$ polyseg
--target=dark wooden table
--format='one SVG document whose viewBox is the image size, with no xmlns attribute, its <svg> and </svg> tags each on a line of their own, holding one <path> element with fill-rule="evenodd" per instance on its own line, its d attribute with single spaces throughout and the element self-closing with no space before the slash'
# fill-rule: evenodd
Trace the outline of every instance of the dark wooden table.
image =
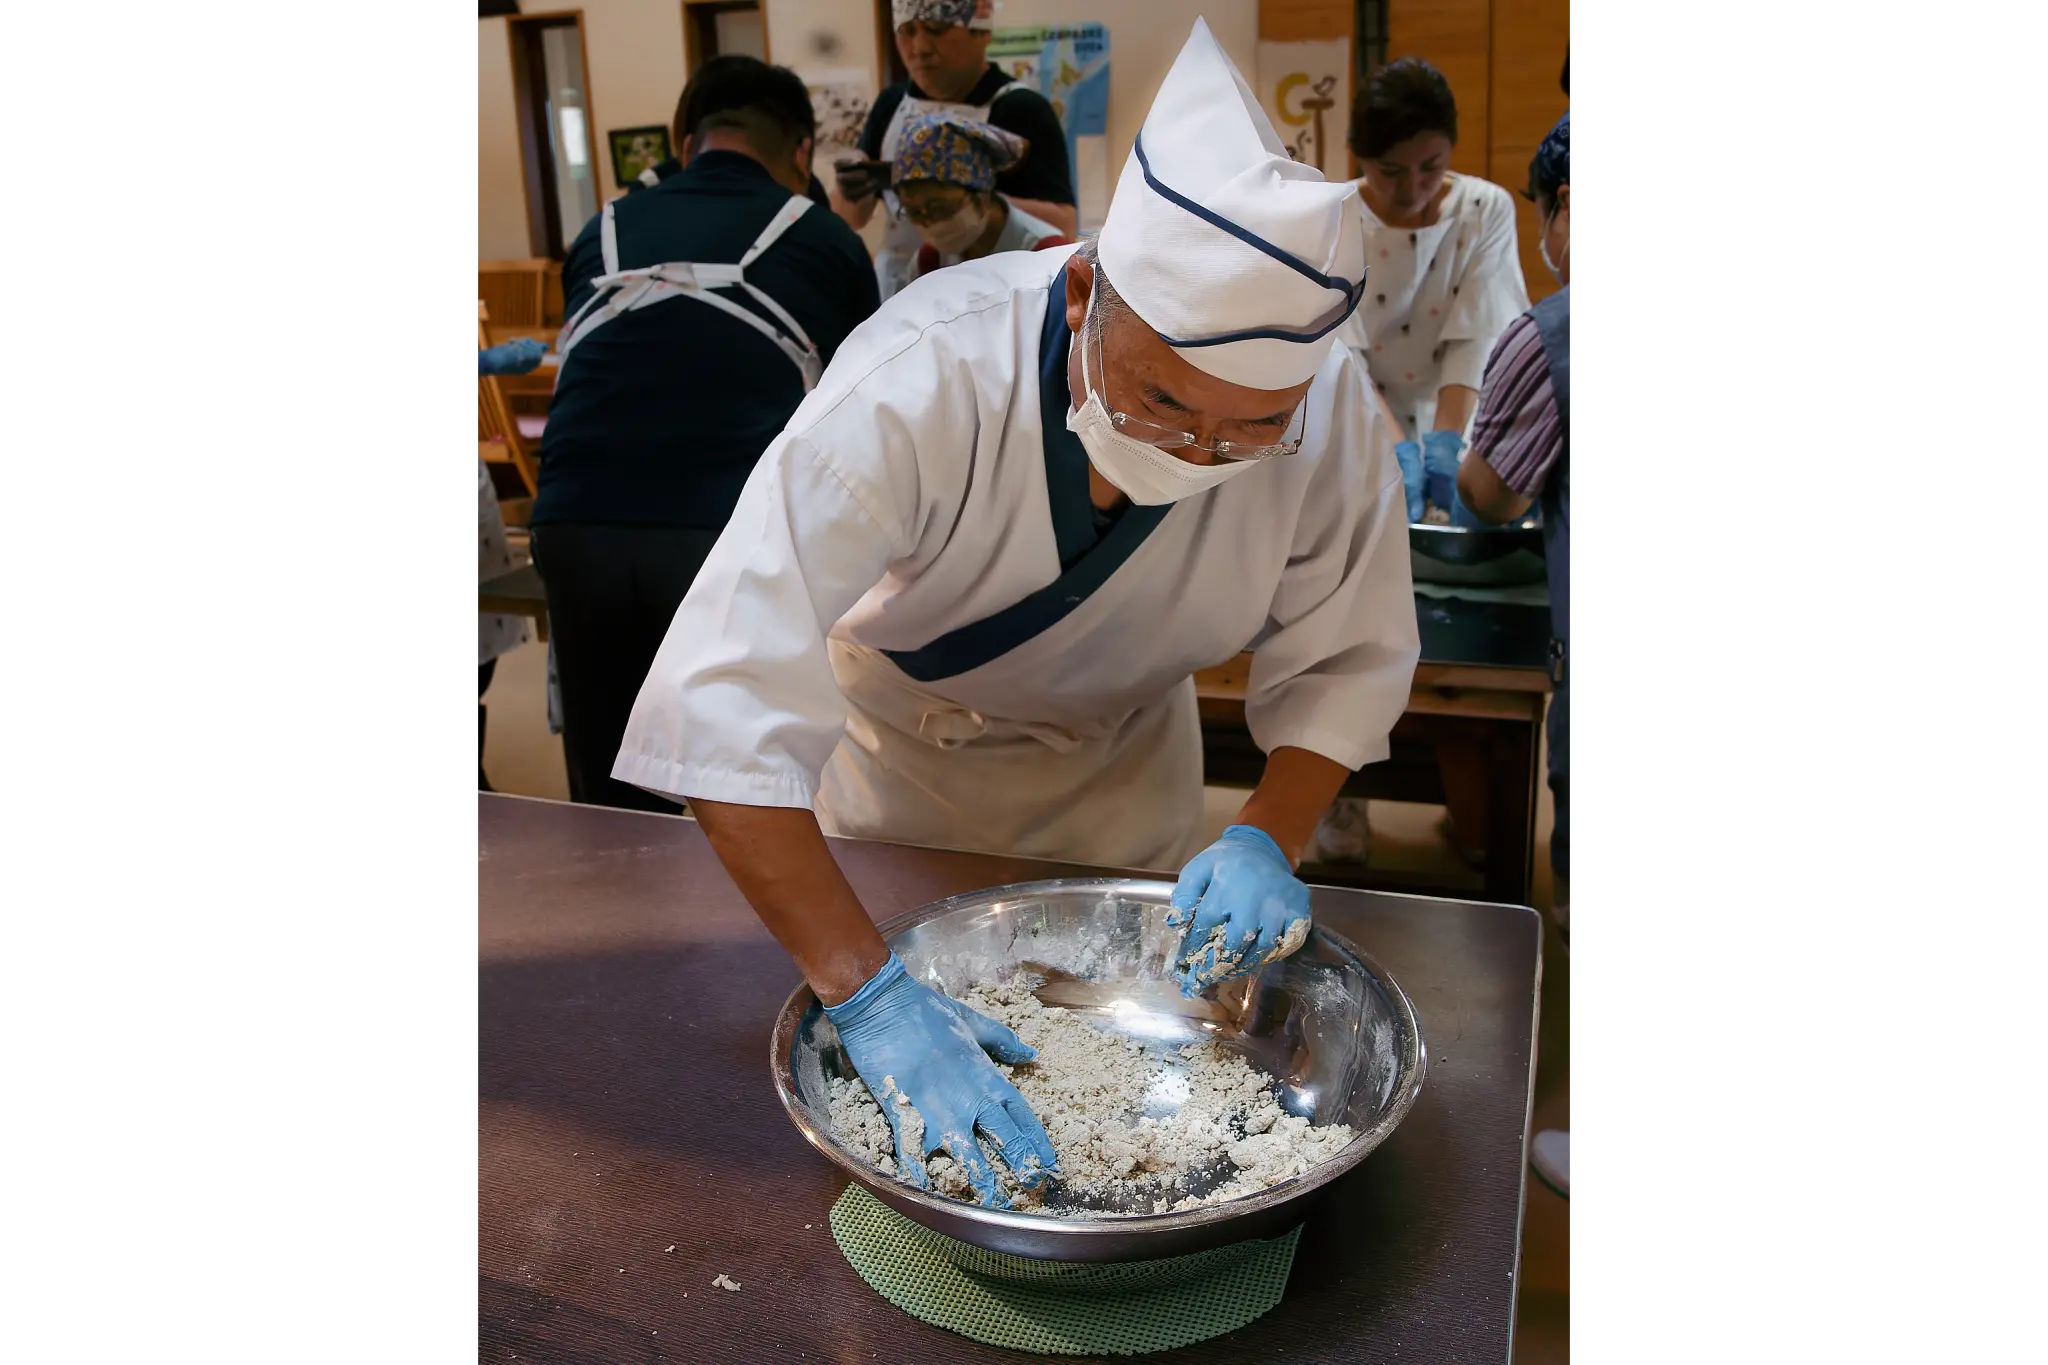
<svg viewBox="0 0 2048 1365">
<path fill-rule="evenodd" d="M 536 567 L 529 561 L 493 578 L 480 582 L 479 611 L 490 613 L 527 616 L 535 622 L 537 638 L 544 643 L 548 640 L 548 619 L 544 584 Z"/>
<path fill-rule="evenodd" d="M 479 795 L 480 1002 L 479 1259 L 480 1360 L 588 1365 L 630 1362 L 1023 1362 L 1031 1356 L 977 1344 L 909 1317 L 866 1286 L 846 1263 L 828 1231 L 827 1212 L 846 1182 L 797 1135 L 774 1094 L 766 1053 L 773 1021 L 798 974 L 731 885 L 694 823 L 679 818 Z M 1420 1103 L 1384 1147 L 1329 1189 L 1308 1220 L 1283 1303 L 1241 1331 L 1159 1357 L 1184 1362 L 1501 1362 L 1510 1356 L 1541 935 L 1527 908 L 1316 888 L 1316 916 L 1375 956 L 1415 1000 L 1429 1054 Z M 883 918 L 970 888 L 1082 871 L 1023 860 L 840 841 L 834 849 L 872 914 Z M 737 1294 L 711 1285 L 721 1273 L 743 1286 Z"/>
</svg>

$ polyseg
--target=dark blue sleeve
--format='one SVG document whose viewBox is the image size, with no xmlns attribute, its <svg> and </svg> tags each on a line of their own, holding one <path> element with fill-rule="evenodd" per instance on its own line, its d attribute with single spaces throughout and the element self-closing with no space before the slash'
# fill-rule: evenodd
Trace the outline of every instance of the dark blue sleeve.
<svg viewBox="0 0 2048 1365">
<path fill-rule="evenodd" d="M 997 189 L 1014 197 L 1068 205 L 1076 204 L 1065 136 L 1055 111 L 1045 97 L 1027 87 L 1014 87 L 992 104 L 989 123 L 1025 138 L 1030 145 L 1023 161 L 997 178 Z"/>
<path fill-rule="evenodd" d="M 583 227 L 567 252 L 562 274 L 564 297 L 564 321 L 574 316 L 593 293 L 591 282 L 604 272 L 600 234 L 602 217 L 601 211 Z"/>
</svg>

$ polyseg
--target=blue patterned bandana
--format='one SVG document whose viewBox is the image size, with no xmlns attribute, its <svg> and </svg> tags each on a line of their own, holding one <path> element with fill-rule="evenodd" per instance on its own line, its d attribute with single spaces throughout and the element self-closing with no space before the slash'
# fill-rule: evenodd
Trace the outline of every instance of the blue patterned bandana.
<svg viewBox="0 0 2048 1365">
<path fill-rule="evenodd" d="M 1569 144 L 1570 116 L 1568 111 L 1545 138 L 1531 162 L 1529 196 L 1538 200 L 1553 197 L 1559 187 L 1569 184 Z"/>
<path fill-rule="evenodd" d="M 977 31 L 990 31 L 993 27 L 992 0 L 892 0 L 892 19 L 896 27 L 913 22 L 926 22 L 963 27 Z"/>
<path fill-rule="evenodd" d="M 997 174 L 1017 162 L 1028 146 L 1026 139 L 956 111 L 944 110 L 910 116 L 904 123 L 892 170 L 892 184 L 916 180 L 939 181 L 961 185 L 973 190 L 993 189 Z"/>
</svg>

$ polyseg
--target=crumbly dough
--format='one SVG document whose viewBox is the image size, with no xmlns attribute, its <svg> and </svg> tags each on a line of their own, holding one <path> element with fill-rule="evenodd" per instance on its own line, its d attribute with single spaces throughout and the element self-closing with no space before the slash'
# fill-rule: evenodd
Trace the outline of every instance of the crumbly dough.
<svg viewBox="0 0 2048 1365">
<path fill-rule="evenodd" d="M 978 982 L 965 993 L 964 1002 L 1003 1022 L 1039 1051 L 1035 1062 L 1014 1067 L 998 1064 L 1043 1121 L 1058 1157 L 1061 1213 L 1085 1217 L 1174 1212 L 1243 1197 L 1304 1172 L 1341 1150 L 1356 1134 L 1347 1124 L 1316 1126 L 1279 1108 L 1272 1078 L 1208 1040 L 1173 1051 L 1107 1032 L 1073 1011 L 1042 1005 L 1030 992 L 1039 982 L 1027 976 L 1008 983 Z M 859 1079 L 831 1078 L 827 1084 L 832 1133 L 851 1153 L 886 1174 L 898 1175 L 889 1128 L 878 1104 Z M 993 1143 L 976 1134 L 1002 1191 L 1019 1210 L 1044 1210 L 1046 1189 L 1025 1189 L 1001 1160 Z M 926 1159 L 927 1180 L 932 1190 L 971 1202 L 975 1197 L 962 1166 L 942 1152 Z M 892 1077 L 884 1080 L 885 1092 L 896 1104 L 906 1104 Z M 921 1134 L 923 1125 L 907 1107 L 903 1116 Z"/>
</svg>

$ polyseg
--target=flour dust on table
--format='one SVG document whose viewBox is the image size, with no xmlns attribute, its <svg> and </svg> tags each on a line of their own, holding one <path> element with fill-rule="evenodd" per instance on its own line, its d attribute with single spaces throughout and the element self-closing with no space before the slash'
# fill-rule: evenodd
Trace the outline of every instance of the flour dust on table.
<svg viewBox="0 0 2048 1365">
<path fill-rule="evenodd" d="M 1250 1195 L 1306 1171 L 1339 1152 L 1356 1134 L 1347 1124 L 1316 1126 L 1280 1107 L 1275 1079 L 1209 1040 L 1177 1048 L 1120 1036 L 1092 1026 L 1085 1014 L 1044 1005 L 1031 993 L 1042 982 L 1028 973 L 1007 982 L 976 981 L 960 999 L 1003 1023 L 1037 1051 L 1035 1062 L 1014 1066 L 998 1064 L 1042 1120 L 1058 1157 L 1058 1178 L 1035 1190 L 1019 1185 L 987 1138 L 976 1134 L 1003 1193 L 1015 1209 L 1078 1217 L 1112 1217 L 1184 1211 Z M 830 1131 L 849 1152 L 884 1174 L 897 1175 L 891 1131 L 875 1098 L 859 1079 L 834 1077 L 828 1081 Z M 975 1199 L 964 1168 L 942 1153 L 926 1160 L 931 1190 L 970 1203 Z M 904 1112 L 906 1134 L 922 1135 L 922 1123 Z"/>
</svg>

